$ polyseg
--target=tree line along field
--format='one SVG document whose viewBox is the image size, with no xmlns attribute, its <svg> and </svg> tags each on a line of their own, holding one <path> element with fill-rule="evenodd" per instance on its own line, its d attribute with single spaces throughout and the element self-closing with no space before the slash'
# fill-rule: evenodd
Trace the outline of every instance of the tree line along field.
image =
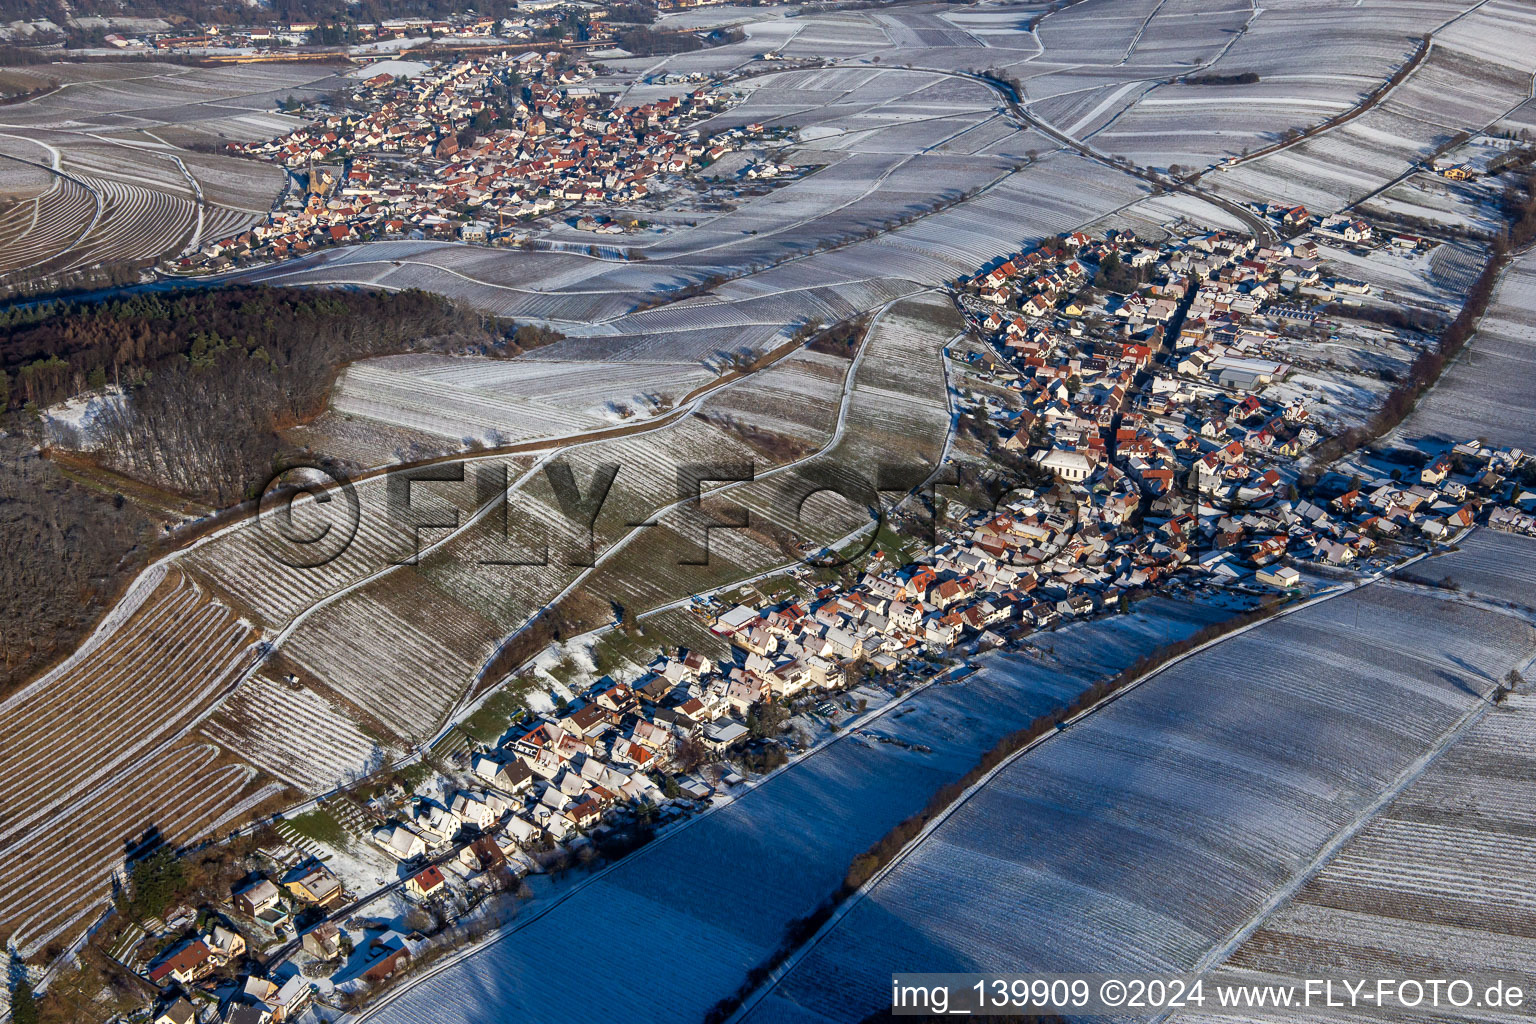
<svg viewBox="0 0 1536 1024">
<path fill-rule="evenodd" d="M 1377 583 L 1258 626 L 1172 667 L 1011 762 L 924 838 L 789 970 L 747 1016 L 748 1020 L 860 1020 L 889 1001 L 889 973 L 916 965 L 931 971 L 1191 971 L 1266 913 L 1266 900 L 1308 876 L 1314 859 L 1373 815 L 1380 802 L 1411 780 L 1424 760 L 1465 734 L 1488 710 L 1487 696 L 1511 668 L 1530 666 L 1536 633 L 1526 617 L 1447 593 Z"/>
</svg>

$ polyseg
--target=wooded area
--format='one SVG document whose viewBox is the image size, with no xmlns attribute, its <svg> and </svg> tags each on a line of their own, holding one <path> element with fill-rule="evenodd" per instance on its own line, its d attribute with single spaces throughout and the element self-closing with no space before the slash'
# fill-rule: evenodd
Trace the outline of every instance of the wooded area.
<svg viewBox="0 0 1536 1024">
<path fill-rule="evenodd" d="M 70 650 L 114 595 L 114 574 L 124 556 L 151 533 L 150 521 L 137 507 L 109 493 L 98 492 L 66 477 L 59 467 L 36 454 L 29 439 L 11 432 L 0 436 L 0 556 L 6 569 L 0 575 L 0 620 L 7 624 L 0 634 L 0 693 Z"/>
<path fill-rule="evenodd" d="M 278 431 L 322 412 L 332 381 L 344 363 L 360 357 L 403 351 L 511 348 L 514 343 L 482 328 L 478 317 L 426 292 L 385 293 L 246 288 L 229 290 L 142 294 L 101 302 L 58 302 L 0 312 L 0 411 L 0 476 L 0 550 L 6 569 L 0 576 L 0 689 L 21 682 L 73 647 L 114 596 L 129 554 L 155 537 L 156 525 L 134 502 L 104 486 L 84 482 L 38 452 L 43 432 L 38 410 L 86 391 L 106 393 L 109 382 L 121 381 L 123 399 L 105 405 L 89 429 L 92 455 L 108 467 L 219 507 L 231 505 L 264 486 L 286 449 Z M 66 427 L 53 427 L 53 444 L 66 447 L 85 442 Z"/>
<path fill-rule="evenodd" d="M 32 412 L 82 394 L 120 386 L 123 400 L 102 402 L 85 439 L 57 426 L 52 441 L 64 447 L 89 449 L 109 467 L 222 508 L 251 496 L 267 482 L 284 450 L 278 432 L 320 414 L 337 371 L 353 359 L 396 352 L 484 348 L 492 338 L 477 316 L 420 290 L 391 293 L 241 288 L 225 290 L 139 294 L 97 303 L 59 302 L 0 313 L 0 406 L 21 406 Z"/>
</svg>

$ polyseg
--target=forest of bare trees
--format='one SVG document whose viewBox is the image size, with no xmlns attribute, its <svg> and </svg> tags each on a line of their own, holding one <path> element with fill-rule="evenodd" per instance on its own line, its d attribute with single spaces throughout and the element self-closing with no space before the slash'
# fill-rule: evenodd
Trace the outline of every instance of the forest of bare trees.
<svg viewBox="0 0 1536 1024">
<path fill-rule="evenodd" d="M 476 316 L 425 292 L 385 293 L 245 288 L 227 290 L 140 294 L 93 304 L 66 302 L 0 313 L 0 367 L 7 375 L 10 405 L 36 410 L 86 392 L 120 386 L 123 399 L 103 404 L 90 429 L 94 453 L 111 468 L 217 506 L 234 504 L 261 489 L 284 454 L 279 431 L 320 414 L 337 370 L 353 359 L 395 352 L 483 348 L 489 336 Z M 81 446 L 66 430 L 55 439 L 68 448 Z"/>
<path fill-rule="evenodd" d="M 280 289 L 237 289 L 136 295 L 99 303 L 61 302 L 0 312 L 0 554 L 5 566 L 0 579 L 0 693 L 71 649 L 113 596 L 134 561 L 128 557 L 155 539 L 156 525 L 134 500 L 44 454 L 38 410 L 86 391 L 104 393 L 120 381 L 123 396 L 92 423 L 93 455 L 108 467 L 219 507 L 234 504 L 264 484 L 285 454 L 279 430 L 320 413 L 338 369 L 352 359 L 384 353 L 427 350 L 516 351 L 513 328 L 483 330 L 478 317 L 428 293 L 377 293 Z M 71 440 L 63 430 L 55 443 Z"/>
<path fill-rule="evenodd" d="M 24 435 L 0 433 L 0 559 L 4 565 L 0 582 L 0 694 L 69 650 L 114 594 L 114 575 L 124 556 L 151 533 L 150 521 L 136 506 L 109 492 L 102 492 L 70 479 L 54 464 L 41 457 Z"/>
</svg>

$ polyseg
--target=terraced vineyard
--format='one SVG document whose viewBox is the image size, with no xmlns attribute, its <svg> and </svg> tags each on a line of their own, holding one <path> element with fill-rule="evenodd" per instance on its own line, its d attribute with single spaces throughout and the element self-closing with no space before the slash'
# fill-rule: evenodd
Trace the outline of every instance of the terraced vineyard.
<svg viewBox="0 0 1536 1024">
<path fill-rule="evenodd" d="M 108 879 L 147 834 L 182 842 L 278 790 L 276 786 L 247 791 L 255 772 L 226 762 L 209 744 L 184 741 L 187 733 L 237 682 L 254 658 L 251 629 L 182 572 L 164 570 L 138 584 L 141 603 L 104 628 L 95 643 L 0 705 L 0 901 L 10 936 L 25 950 L 33 950 L 79 922 L 105 894 Z"/>
<path fill-rule="evenodd" d="M 0 238 L 5 242 L 0 251 L 0 273 L 16 278 L 23 272 L 48 263 L 71 249 L 92 228 L 101 210 L 101 199 L 83 182 L 73 178 L 55 177 L 53 185 L 49 190 L 0 214 Z"/>
</svg>

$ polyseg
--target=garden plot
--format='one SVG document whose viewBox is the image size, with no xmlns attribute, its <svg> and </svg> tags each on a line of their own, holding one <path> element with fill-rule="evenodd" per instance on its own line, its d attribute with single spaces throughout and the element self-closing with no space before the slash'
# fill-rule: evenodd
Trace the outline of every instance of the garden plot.
<svg viewBox="0 0 1536 1024">
<path fill-rule="evenodd" d="M 562 436 L 658 414 L 672 408 L 683 395 L 715 377 L 697 363 L 647 363 L 643 368 L 632 364 L 480 359 L 461 357 L 393 356 L 351 364 L 338 381 L 330 408 L 341 415 L 363 417 L 405 430 L 463 441 L 502 445 L 543 437 Z"/>
<path fill-rule="evenodd" d="M 0 907 L 7 922 L 23 924 L 26 944 L 44 940 L 59 921 L 44 915 L 32 919 L 30 899 L 57 903 L 61 912 L 75 909 L 74 901 L 99 893 L 108 872 L 121 864 L 124 838 L 157 824 L 168 836 L 178 809 L 169 792 L 197 780 L 171 772 L 169 750 L 239 679 L 255 658 L 250 627 L 184 574 L 173 570 L 151 574 L 136 586 L 142 601 L 110 621 L 68 661 L 0 704 L 0 840 L 6 867 L 0 870 Z M 89 835 L 97 836 L 108 859 L 94 862 L 84 847 L 69 854 L 71 876 L 52 889 L 35 885 L 44 864 L 59 862 L 64 850 Z M 164 781 L 166 793 L 150 787 L 133 796 L 133 787 L 155 777 Z M 95 816 L 102 828 L 85 830 L 80 819 Z"/>
<path fill-rule="evenodd" d="M 1391 437 L 1396 440 L 1411 442 L 1429 437 L 1457 441 L 1480 436 L 1493 445 L 1536 449 L 1536 392 L 1530 385 L 1536 374 L 1536 259 L 1530 253 L 1512 261 L 1472 339 Z"/>
<path fill-rule="evenodd" d="M 999 773 L 893 869 L 777 983 L 749 1020 L 859 1020 L 888 1002 L 891 970 L 1188 971 L 1264 908 L 1264 900 L 1308 870 L 1311 860 L 1468 720 L 1485 709 L 1484 696 L 1513 664 L 1526 664 L 1536 649 L 1536 630 L 1520 619 L 1432 596 L 1372 586 L 1250 630 L 1182 663 L 1038 746 Z"/>
<path fill-rule="evenodd" d="M 199 728 L 204 736 L 277 779 L 308 795 L 322 794 L 372 772 L 403 752 L 362 731 L 349 712 L 307 687 L 279 682 L 263 674 L 250 679 Z"/>
</svg>

